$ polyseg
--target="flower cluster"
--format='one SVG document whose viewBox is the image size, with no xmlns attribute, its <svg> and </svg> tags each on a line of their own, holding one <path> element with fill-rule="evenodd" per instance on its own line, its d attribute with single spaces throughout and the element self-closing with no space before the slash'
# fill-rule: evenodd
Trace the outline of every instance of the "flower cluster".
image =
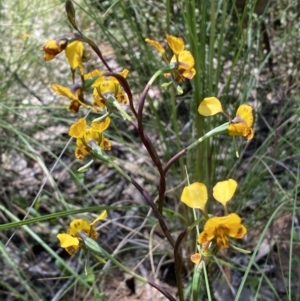
<svg viewBox="0 0 300 301">
<path fill-rule="evenodd" d="M 86 119 L 82 118 L 78 120 L 75 124 L 72 124 L 69 131 L 69 135 L 74 138 L 76 138 L 76 146 L 75 154 L 76 158 L 81 160 L 90 153 L 91 147 L 89 144 L 91 140 L 95 141 L 98 146 L 105 151 L 109 151 L 111 148 L 111 144 L 109 140 L 104 137 L 103 132 L 106 128 L 107 129 L 110 123 L 110 118 L 106 116 L 106 118 L 99 122 L 92 122 L 90 127 L 87 126 Z"/>
<path fill-rule="evenodd" d="M 192 79 L 196 73 L 196 70 L 193 68 L 195 63 L 193 56 L 190 51 L 186 50 L 185 49 L 184 41 L 180 38 L 170 35 L 166 34 L 167 43 L 173 52 L 173 55 L 169 61 L 166 56 L 166 52 L 162 45 L 158 42 L 147 38 L 145 41 L 155 47 L 162 55 L 165 62 L 170 65 L 175 65 L 175 74 L 173 74 L 174 79 L 178 82 L 182 82 L 184 78 L 188 79 Z M 166 74 L 167 78 L 171 74 Z"/>
<path fill-rule="evenodd" d="M 73 75 L 73 83 L 69 86 L 65 86 L 55 83 L 51 85 L 54 92 L 71 100 L 67 110 L 76 114 L 81 106 L 91 110 L 96 113 L 103 111 L 106 116 L 113 112 L 119 113 L 123 118 L 126 114 L 119 105 L 128 103 L 128 97 L 119 81 L 111 73 L 108 75 L 103 71 L 97 69 L 85 74 L 83 63 L 88 58 L 82 42 L 72 38 L 63 36 L 54 40 L 50 40 L 45 43 L 42 48 L 44 52 L 44 60 L 49 61 L 53 59 L 60 53 L 64 51 Z M 103 131 L 108 128 L 110 122 L 110 118 L 105 118 L 100 122 L 92 122 L 91 127 L 87 126 L 86 120 L 81 118 L 70 127 L 69 136 L 76 138 L 76 145 L 75 156 L 81 160 L 91 153 L 91 141 L 95 141 L 97 146 L 99 146 L 102 150 L 107 151 L 111 149 L 111 143 L 103 135 Z M 88 90 L 91 90 L 92 100 L 89 102 L 85 100 L 85 95 Z M 125 78 L 128 74 L 128 70 L 126 69 L 116 75 Z M 74 82 L 74 77 L 79 69 L 80 78 L 80 82 Z"/>
<path fill-rule="evenodd" d="M 213 198 L 223 205 L 227 215 L 220 217 L 215 216 L 209 218 L 206 209 L 206 205 L 208 198 L 207 188 L 204 183 L 196 182 L 185 187 L 184 188 L 181 197 L 181 201 L 191 208 L 196 209 L 200 209 L 206 219 L 203 231 L 200 234 L 196 242 L 203 246 L 206 252 L 212 241 L 215 241 L 216 247 L 220 249 L 228 248 L 230 246 L 228 238 L 229 237 L 238 239 L 243 237 L 247 231 L 244 225 L 241 224 L 241 218 L 235 213 L 227 214 L 228 212 L 227 203 L 232 199 L 237 187 L 237 181 L 230 179 L 225 181 L 221 181 L 216 184 L 213 189 Z M 191 257 L 194 258 L 199 258 L 199 255 Z M 199 261 L 197 260 L 193 259 L 193 261 Z"/>
</svg>

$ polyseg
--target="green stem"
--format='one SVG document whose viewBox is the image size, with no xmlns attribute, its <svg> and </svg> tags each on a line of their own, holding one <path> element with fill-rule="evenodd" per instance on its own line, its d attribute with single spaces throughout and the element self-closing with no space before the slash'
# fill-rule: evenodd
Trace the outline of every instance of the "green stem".
<svg viewBox="0 0 300 301">
<path fill-rule="evenodd" d="M 135 273 L 122 264 L 111 255 L 102 248 L 97 242 L 92 239 L 88 237 L 86 233 L 82 231 L 82 232 L 79 233 L 80 238 L 82 239 L 86 248 L 91 251 L 92 254 L 95 255 L 103 256 L 104 258 L 108 259 L 126 273 L 130 275 L 144 283 L 148 283 L 147 279 L 146 279 L 139 275 Z"/>
<path fill-rule="evenodd" d="M 114 161 L 110 161 L 109 163 L 122 175 L 129 181 L 131 182 L 131 180 L 130 176 L 123 171 Z"/>
<path fill-rule="evenodd" d="M 177 150 L 180 150 L 182 147 L 180 143 L 180 139 L 179 132 L 178 122 L 176 108 L 176 101 L 175 97 L 174 88 L 172 88 L 170 92 L 171 96 L 172 116 L 172 121 L 175 134 Z M 185 174 L 184 163 L 182 158 L 180 158 L 179 161 L 180 168 L 182 177 L 185 178 Z"/>
<path fill-rule="evenodd" d="M 112 158 L 105 153 L 94 140 L 90 140 L 92 141 L 89 141 L 89 145 L 91 148 L 92 155 L 93 157 L 105 162 L 109 164 L 114 167 L 117 171 L 129 181 L 131 182 L 131 180 L 130 176 L 117 165 L 113 160 L 113 158 Z"/>
<path fill-rule="evenodd" d="M 204 135 L 195 141 L 185 149 L 189 150 L 196 146 L 200 143 L 204 141 L 206 139 L 213 136 L 227 131 L 228 130 L 229 122 L 227 122 L 219 126 L 208 132 Z"/>
<path fill-rule="evenodd" d="M 126 120 L 130 121 L 132 120 L 131 118 L 121 106 L 117 100 L 113 95 L 108 95 L 106 99 L 106 105 L 108 108 L 109 109 L 114 110 L 116 109 L 125 121 Z"/>
<path fill-rule="evenodd" d="M 163 169 L 164 170 L 164 174 L 165 176 L 167 172 L 174 162 L 178 160 L 179 158 L 185 154 L 191 149 L 196 146 L 200 143 L 204 141 L 206 139 L 212 136 L 228 131 L 228 128 L 229 122 L 228 122 L 210 131 L 200 138 L 195 141 L 190 145 L 186 148 L 182 150 L 171 158 L 166 164 Z"/>
<path fill-rule="evenodd" d="M 201 284 L 201 277 L 202 269 L 202 265 L 206 263 L 202 262 L 198 263 L 200 264 L 195 265 L 193 276 L 192 289 L 192 301 L 196 301 L 199 300 Z"/>
<path fill-rule="evenodd" d="M 106 112 L 106 113 L 99 117 L 93 120 L 92 122 L 100 122 L 110 115 L 112 113 L 110 112 Z"/>
</svg>

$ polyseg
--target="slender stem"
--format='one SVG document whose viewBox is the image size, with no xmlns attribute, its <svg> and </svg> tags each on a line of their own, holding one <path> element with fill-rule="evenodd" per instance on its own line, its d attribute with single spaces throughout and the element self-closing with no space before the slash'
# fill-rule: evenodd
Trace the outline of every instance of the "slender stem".
<svg viewBox="0 0 300 301">
<path fill-rule="evenodd" d="M 147 279 L 135 273 L 130 269 L 125 266 L 121 263 L 115 258 L 111 255 L 99 245 L 100 250 L 101 248 L 101 253 L 103 254 L 98 254 L 102 256 L 103 256 L 108 259 L 118 267 L 126 273 L 137 279 L 143 283 L 147 283 L 148 282 Z"/>
<path fill-rule="evenodd" d="M 164 169 L 164 174 L 166 175 L 167 172 L 172 165 L 182 156 L 187 153 L 188 150 L 185 148 L 179 152 L 170 159 L 165 165 L 163 169 Z"/>
<path fill-rule="evenodd" d="M 176 146 L 178 150 L 182 148 L 181 146 L 180 139 L 178 121 L 177 116 L 176 105 L 175 92 L 173 86 L 170 92 L 171 96 L 171 101 L 172 119 L 172 123 L 175 135 Z M 184 163 L 182 159 L 179 159 L 179 164 L 182 176 L 184 179 L 185 175 Z"/>
<path fill-rule="evenodd" d="M 208 138 L 221 133 L 226 132 L 228 128 L 229 122 L 227 122 L 219 126 L 208 132 L 204 135 L 195 141 L 187 147 L 182 150 L 172 157 L 165 165 L 163 169 L 165 175 L 174 162 L 178 160 L 181 156 L 188 152 L 188 151 L 196 146 Z"/>
<path fill-rule="evenodd" d="M 153 287 L 159 291 L 171 301 L 177 301 L 177 299 L 176 299 L 168 292 L 162 287 L 153 282 L 149 280 L 148 279 L 148 284 L 149 284 Z"/>
<path fill-rule="evenodd" d="M 175 247 L 175 242 L 169 231 L 169 230 L 164 220 L 162 215 L 158 209 L 155 204 L 151 199 L 147 192 L 133 179 L 131 179 L 131 183 L 134 185 L 144 198 L 150 206 L 154 213 L 157 218 L 161 228 L 167 239 L 173 248 Z"/>
<path fill-rule="evenodd" d="M 131 180 L 130 176 L 125 173 L 114 161 L 110 161 L 109 164 L 113 166 L 117 171 L 129 181 L 131 181 Z"/>
<path fill-rule="evenodd" d="M 186 228 L 185 230 L 181 232 L 177 239 L 175 243 L 174 254 L 175 270 L 176 280 L 178 291 L 179 299 L 180 301 L 184 301 L 184 296 L 182 282 L 182 256 L 180 250 L 180 246 L 184 237 L 186 236 L 187 230 Z"/>
<path fill-rule="evenodd" d="M 98 261 L 102 263 L 104 260 L 105 262 L 104 258 L 109 260 L 126 273 L 137 279 L 143 283 L 148 283 L 159 291 L 171 301 L 176 301 L 176 300 L 173 296 L 160 286 L 157 284 L 147 280 L 147 279 L 137 274 L 125 266 L 120 262 L 113 256 L 110 254 L 104 249 L 94 240 L 89 237 L 86 232 L 82 231 L 81 230 L 78 234 L 78 235 L 84 243 L 84 248 L 87 252 L 87 254 L 92 254 Z"/>
<path fill-rule="evenodd" d="M 92 122 L 100 122 L 110 115 L 112 113 L 110 112 L 106 112 L 106 113 L 99 117 L 93 120 Z"/>
<path fill-rule="evenodd" d="M 145 134 L 143 126 L 143 111 L 146 97 L 151 86 L 156 79 L 158 77 L 166 71 L 174 70 L 175 66 L 171 65 L 157 71 L 152 77 L 149 81 L 145 87 L 143 92 L 140 98 L 137 117 L 138 125 L 138 130 L 140 138 L 142 142 L 146 148 L 152 160 L 156 166 L 160 175 L 159 189 L 158 200 L 158 204 L 159 212 L 162 213 L 163 207 L 164 196 L 166 188 L 166 182 L 165 175 L 161 161 L 149 137 Z"/>
<path fill-rule="evenodd" d="M 189 150 L 196 146 L 200 143 L 207 139 L 208 138 L 221 133 L 227 131 L 227 130 L 229 123 L 230 122 L 227 122 L 219 126 L 208 132 L 204 135 L 195 141 L 190 145 L 187 148 L 187 150 Z"/>
<path fill-rule="evenodd" d="M 202 266 L 203 263 L 200 262 L 198 265 L 195 265 L 194 270 L 192 284 L 192 301 L 197 301 L 199 298 L 200 287 L 201 282 Z"/>
<path fill-rule="evenodd" d="M 142 142 L 146 148 L 152 160 L 156 166 L 160 175 L 159 191 L 158 200 L 159 208 L 159 212 L 162 213 L 163 205 L 163 200 L 166 188 L 166 183 L 165 176 L 163 170 L 162 164 L 154 147 L 149 137 L 145 134 L 143 126 L 142 117 L 143 119 L 143 110 L 146 97 L 147 94 L 150 88 L 150 85 L 153 81 L 154 76 L 153 76 L 146 86 L 140 98 L 140 103 L 139 103 L 137 119 L 138 123 L 138 130 L 140 138 Z M 161 72 L 157 73 L 155 74 L 161 74 L 159 73 Z"/>
<path fill-rule="evenodd" d="M 103 57 L 101 52 L 99 48 L 95 43 L 95 42 L 87 37 L 81 33 L 75 33 L 74 35 L 77 40 L 84 42 L 89 44 L 94 51 L 98 56 L 107 69 L 111 72 L 113 72 L 112 70 L 107 63 Z"/>
</svg>

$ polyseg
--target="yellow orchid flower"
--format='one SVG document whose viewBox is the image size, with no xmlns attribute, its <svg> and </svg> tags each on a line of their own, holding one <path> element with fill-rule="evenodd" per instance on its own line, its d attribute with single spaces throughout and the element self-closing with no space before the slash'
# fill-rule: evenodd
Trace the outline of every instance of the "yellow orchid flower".
<svg viewBox="0 0 300 301">
<path fill-rule="evenodd" d="M 215 238 L 217 246 L 220 249 L 228 248 L 229 246 L 228 236 L 234 238 L 240 239 L 248 232 L 245 226 L 241 224 L 241 219 L 236 213 L 232 213 L 228 215 L 223 217 L 213 217 L 208 219 L 205 224 L 203 232 L 201 232 L 197 240 L 198 244 L 203 244 L 211 241 Z"/>
<path fill-rule="evenodd" d="M 171 63 L 176 63 L 178 64 L 177 69 L 178 72 L 176 77 L 176 81 L 183 81 L 183 78 L 192 79 L 196 73 L 196 71 L 193 67 L 195 62 L 194 63 L 194 59 L 192 55 L 189 51 L 184 50 L 177 55 L 175 54 L 172 58 L 170 62 Z"/>
<path fill-rule="evenodd" d="M 98 106 L 101 109 L 105 108 L 106 98 L 108 95 L 112 95 L 116 98 L 119 103 L 126 104 L 128 101 L 128 97 L 126 93 L 124 91 L 118 80 L 115 77 L 111 76 L 102 76 L 97 79 L 93 84 L 94 89 L 93 92 L 94 100 L 93 104 Z M 126 78 L 129 72 L 126 68 L 123 71 L 118 74 L 122 75 L 125 79 Z"/>
<path fill-rule="evenodd" d="M 240 106 L 239 107 L 237 111 L 236 116 L 233 120 L 232 119 L 228 127 L 228 129 L 229 135 L 234 136 L 242 136 L 246 138 L 247 140 L 251 140 L 254 136 L 253 125 L 254 120 L 253 115 L 253 108 L 248 105 L 244 104 Z"/>
<path fill-rule="evenodd" d="M 174 77 L 176 81 L 180 82 L 185 78 L 192 79 L 196 73 L 196 71 L 193 67 L 195 63 L 193 56 L 190 52 L 185 49 L 184 41 L 180 38 L 170 35 L 166 34 L 166 38 L 169 46 L 172 50 L 174 55 L 172 56 L 171 60 L 167 60 L 165 54 L 165 50 L 159 42 L 146 38 L 145 41 L 153 46 L 162 54 L 164 59 L 166 63 L 172 64 L 176 63 L 176 69 Z M 166 77 L 170 77 L 170 74 L 165 74 Z"/>
<path fill-rule="evenodd" d="M 254 121 L 253 112 L 253 108 L 249 105 L 243 104 L 239 106 L 239 107 L 236 113 L 236 117 L 229 122 L 228 129 L 228 134 L 232 136 L 241 136 L 245 137 L 249 142 L 254 136 L 253 125 Z M 213 97 L 208 97 L 203 100 L 198 107 L 198 111 L 200 115 L 207 116 L 212 116 L 220 112 L 224 112 L 222 106 L 220 102 L 217 98 Z"/>
<path fill-rule="evenodd" d="M 111 144 L 109 140 L 104 137 L 103 132 L 106 128 L 107 129 L 110 123 L 110 119 L 111 118 L 107 117 L 98 123 L 93 121 L 90 128 L 87 125 L 86 119 L 82 118 L 78 120 L 75 124 L 72 124 L 69 130 L 69 135 L 74 138 L 76 138 L 76 144 L 75 155 L 79 160 L 83 160 L 90 152 L 91 148 L 88 144 L 89 140 L 94 140 L 100 147 L 106 151 L 109 151 L 111 148 Z"/>
<path fill-rule="evenodd" d="M 60 242 L 60 246 L 63 248 L 71 255 L 79 248 L 83 246 L 83 241 L 80 239 L 79 234 L 81 231 L 85 232 L 87 236 L 94 240 L 98 237 L 98 234 L 95 229 L 94 226 L 95 223 L 106 218 L 107 218 L 107 213 L 108 212 L 104 211 L 91 223 L 84 219 L 75 219 L 71 222 L 69 227 L 67 231 L 67 233 L 62 233 L 57 235 L 57 239 L 58 238 Z"/>
<path fill-rule="evenodd" d="M 44 60 L 47 61 L 51 60 L 58 54 L 65 50 L 65 54 L 73 73 L 78 67 L 82 76 L 84 73 L 84 68 L 82 63 L 85 58 L 86 60 L 86 55 L 85 55 L 83 43 L 80 41 L 74 40 L 76 41 L 71 42 L 65 37 L 61 37 L 55 40 L 49 40 L 41 47 L 44 52 Z"/>
</svg>

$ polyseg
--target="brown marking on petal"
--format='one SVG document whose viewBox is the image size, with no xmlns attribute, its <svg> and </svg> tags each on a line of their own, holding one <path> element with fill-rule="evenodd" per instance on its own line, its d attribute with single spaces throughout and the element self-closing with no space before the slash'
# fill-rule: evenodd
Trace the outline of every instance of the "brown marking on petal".
<svg viewBox="0 0 300 301">
<path fill-rule="evenodd" d="M 68 110 L 73 113 L 77 113 L 79 110 L 79 108 L 81 104 L 77 101 L 71 101 L 70 106 L 69 104 Z"/>
<path fill-rule="evenodd" d="M 179 61 L 178 63 L 178 67 L 177 67 L 179 70 L 182 69 L 180 70 L 184 69 L 185 70 L 190 69 L 190 68 L 189 64 L 188 64 L 184 62 Z M 181 67 L 183 68 L 180 68 Z"/>
<path fill-rule="evenodd" d="M 78 248 L 78 246 L 70 246 L 64 249 L 67 251 L 71 256 Z"/>
<path fill-rule="evenodd" d="M 226 235 L 221 235 L 223 236 L 218 236 L 216 237 L 217 243 L 218 248 L 221 249 L 228 248 L 229 246 L 228 237 L 227 239 Z"/>
</svg>

